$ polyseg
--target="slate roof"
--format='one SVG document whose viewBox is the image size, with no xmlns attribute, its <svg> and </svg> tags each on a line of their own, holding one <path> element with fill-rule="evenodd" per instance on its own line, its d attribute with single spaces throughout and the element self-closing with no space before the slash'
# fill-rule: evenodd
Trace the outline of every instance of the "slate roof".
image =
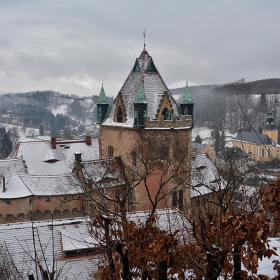
<svg viewBox="0 0 280 280">
<path fill-rule="evenodd" d="M 28 167 L 29 174 L 42 175 L 56 175 L 69 174 L 72 172 L 74 161 L 74 153 L 81 152 L 84 159 L 89 160 L 99 159 L 99 146 L 98 139 L 92 139 L 91 145 L 87 145 L 83 140 L 69 140 L 63 143 L 57 142 L 56 149 L 52 149 L 50 141 L 20 142 L 10 156 L 10 158 L 16 158 L 22 155 Z"/>
<path fill-rule="evenodd" d="M 252 132 L 248 132 L 242 131 L 237 135 L 236 140 L 239 141 L 244 142 L 253 143 L 260 146 L 261 145 L 271 145 L 275 146 L 276 145 L 267 135 L 263 134 L 259 134 Z"/>
<path fill-rule="evenodd" d="M 139 58 L 137 58 L 134 66 L 125 82 L 122 87 L 119 94 L 120 94 L 124 104 L 127 119 L 126 123 L 116 123 L 113 121 L 117 103 L 117 97 L 114 101 L 113 106 L 108 118 L 102 125 L 111 125 L 126 126 L 133 127 L 134 123 L 134 102 L 138 93 L 138 90 L 141 83 L 143 84 L 145 96 L 148 102 L 147 109 L 147 115 L 151 120 L 156 119 L 156 115 L 163 97 L 164 92 L 166 91 L 168 95 L 173 110 L 173 114 L 179 117 L 179 114 L 176 103 L 169 90 L 163 80 L 157 69 L 154 65 L 152 58 L 145 49 L 144 49 Z"/>
<path fill-rule="evenodd" d="M 241 159 L 248 158 L 248 156 L 243 150 L 238 147 L 226 147 L 226 148 L 219 152 L 217 156 L 217 158 L 228 159 Z"/>
<path fill-rule="evenodd" d="M 195 152 L 201 152 L 205 149 L 207 145 L 206 144 L 202 144 L 194 142 L 192 142 L 192 150 Z"/>
</svg>

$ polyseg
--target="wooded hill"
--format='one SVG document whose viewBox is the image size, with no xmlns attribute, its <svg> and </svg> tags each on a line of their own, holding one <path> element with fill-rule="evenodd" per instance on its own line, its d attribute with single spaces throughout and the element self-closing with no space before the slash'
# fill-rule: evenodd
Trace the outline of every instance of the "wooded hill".
<svg viewBox="0 0 280 280">
<path fill-rule="evenodd" d="M 280 116 L 279 111 L 280 100 L 279 96 L 280 84 L 280 79 L 269 79 L 250 82 L 245 82 L 245 79 L 241 79 L 233 83 L 229 83 L 222 85 L 191 86 L 190 89 L 195 105 L 195 126 L 205 126 L 222 129 L 227 128 L 234 132 L 241 130 L 251 131 L 253 126 L 258 132 L 261 132 L 264 125 L 265 125 L 268 111 L 274 114 L 276 126 L 278 125 Z M 171 91 L 179 103 L 185 88 L 180 88 L 176 89 L 172 89 Z"/>
</svg>

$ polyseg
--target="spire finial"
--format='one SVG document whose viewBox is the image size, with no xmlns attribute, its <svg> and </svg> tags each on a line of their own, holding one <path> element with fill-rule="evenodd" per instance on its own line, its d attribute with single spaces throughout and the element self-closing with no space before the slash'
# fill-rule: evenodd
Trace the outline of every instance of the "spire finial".
<svg viewBox="0 0 280 280">
<path fill-rule="evenodd" d="M 188 85 L 188 74 L 186 77 L 186 85 Z"/>
<path fill-rule="evenodd" d="M 145 40 L 146 35 L 145 30 L 144 28 L 144 34 L 143 32 L 144 40 L 144 52 L 146 50 L 145 47 L 146 47 Z"/>
<path fill-rule="evenodd" d="M 103 76 L 102 78 L 102 88 L 103 86 Z"/>
</svg>

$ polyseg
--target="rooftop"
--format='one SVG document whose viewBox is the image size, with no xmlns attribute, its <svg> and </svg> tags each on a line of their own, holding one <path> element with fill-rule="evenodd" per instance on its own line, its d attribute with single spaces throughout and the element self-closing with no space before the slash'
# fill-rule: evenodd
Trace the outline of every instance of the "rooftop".
<svg viewBox="0 0 280 280">
<path fill-rule="evenodd" d="M 118 123 L 114 122 L 114 116 L 116 109 L 118 97 L 115 100 L 109 116 L 103 125 L 113 125 L 133 127 L 134 123 L 134 101 L 139 99 L 142 102 L 147 102 L 147 109 L 146 116 L 152 120 L 157 118 L 157 111 L 163 98 L 165 91 L 171 104 L 173 112 L 173 114 L 179 117 L 179 114 L 176 103 L 169 90 L 164 82 L 155 65 L 152 58 L 145 49 L 144 49 L 139 58 L 136 59 L 134 66 L 122 87 L 119 93 L 122 99 L 124 105 L 126 116 L 126 123 Z"/>
<path fill-rule="evenodd" d="M 20 142 L 10 156 L 12 158 L 23 157 L 27 165 L 29 174 L 40 175 L 56 175 L 69 174 L 72 172 L 74 161 L 74 153 L 78 152 L 82 153 L 84 160 L 92 160 L 99 159 L 99 146 L 98 139 L 91 139 L 91 145 L 87 145 L 84 140 L 72 140 L 56 141 L 56 148 L 52 150 L 51 142 L 49 141 Z"/>
</svg>

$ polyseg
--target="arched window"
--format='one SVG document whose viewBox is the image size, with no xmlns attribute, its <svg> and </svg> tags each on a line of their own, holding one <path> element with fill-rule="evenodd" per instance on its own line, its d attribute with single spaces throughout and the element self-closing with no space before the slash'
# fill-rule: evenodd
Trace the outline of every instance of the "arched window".
<svg viewBox="0 0 280 280">
<path fill-rule="evenodd" d="M 118 107 L 117 116 L 117 121 L 118 123 L 122 123 L 123 121 L 123 115 L 122 108 L 120 107 Z"/>
<path fill-rule="evenodd" d="M 171 120 L 171 112 L 166 108 L 165 107 L 163 111 L 162 112 L 163 117 L 164 115 L 164 120 Z"/>
</svg>

